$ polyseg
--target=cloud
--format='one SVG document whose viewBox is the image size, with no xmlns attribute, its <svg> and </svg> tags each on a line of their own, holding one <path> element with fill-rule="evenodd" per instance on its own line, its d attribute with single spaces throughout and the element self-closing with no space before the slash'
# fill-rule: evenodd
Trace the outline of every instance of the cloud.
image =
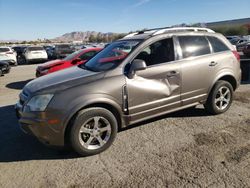
<svg viewBox="0 0 250 188">
<path fill-rule="evenodd" d="M 139 0 L 138 2 L 132 5 L 132 7 L 136 8 L 137 7 L 141 6 L 153 0 Z"/>
</svg>

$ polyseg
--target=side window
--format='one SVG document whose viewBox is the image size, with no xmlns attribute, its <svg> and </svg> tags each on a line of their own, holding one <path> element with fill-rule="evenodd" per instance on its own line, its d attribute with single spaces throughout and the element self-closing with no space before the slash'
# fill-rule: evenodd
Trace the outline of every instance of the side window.
<svg viewBox="0 0 250 188">
<path fill-rule="evenodd" d="M 183 58 L 193 57 L 198 56 L 209 54 L 211 53 L 209 44 L 207 40 L 204 36 L 180 36 L 178 37 L 180 45 L 180 46 L 182 50 Z"/>
<path fill-rule="evenodd" d="M 168 39 L 161 40 L 154 43 L 145 48 L 140 52 L 136 58 L 137 59 L 141 59 L 145 61 L 147 65 L 148 66 L 155 65 L 172 61 L 176 60 L 175 59 L 174 49 L 173 40 L 172 38 L 168 38 Z"/>
<path fill-rule="evenodd" d="M 213 50 L 215 53 L 218 52 L 228 51 L 229 49 L 222 41 L 215 37 L 208 36 L 207 38 L 208 38 L 212 46 Z"/>
<path fill-rule="evenodd" d="M 78 57 L 82 60 L 88 60 L 94 56 L 97 52 L 95 51 L 91 51 L 87 52 L 84 54 Z"/>
</svg>

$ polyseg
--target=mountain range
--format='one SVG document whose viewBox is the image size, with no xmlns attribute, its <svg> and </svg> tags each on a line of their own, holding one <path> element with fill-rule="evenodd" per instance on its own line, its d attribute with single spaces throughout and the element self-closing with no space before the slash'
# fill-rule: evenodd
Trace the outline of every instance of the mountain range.
<svg viewBox="0 0 250 188">
<path fill-rule="evenodd" d="M 95 37 L 104 38 L 112 37 L 118 34 L 119 33 L 113 33 L 111 32 L 105 33 L 93 31 L 88 31 L 84 32 L 80 31 L 75 31 L 77 32 L 72 32 L 63 34 L 63 35 L 50 40 L 57 42 L 62 41 L 62 42 L 79 41 L 88 41 L 91 37 Z"/>
</svg>

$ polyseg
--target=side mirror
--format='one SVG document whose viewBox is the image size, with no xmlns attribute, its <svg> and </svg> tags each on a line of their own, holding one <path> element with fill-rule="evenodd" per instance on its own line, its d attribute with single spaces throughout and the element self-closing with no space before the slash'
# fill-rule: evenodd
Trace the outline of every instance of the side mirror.
<svg viewBox="0 0 250 188">
<path fill-rule="evenodd" d="M 77 58 L 75 59 L 70 63 L 74 65 L 83 60 L 79 59 L 81 58 Z"/>
<path fill-rule="evenodd" d="M 139 59 L 135 59 L 131 64 L 129 71 L 128 77 L 131 78 L 135 75 L 136 71 L 144 70 L 148 67 L 147 66 L 144 60 Z"/>
</svg>

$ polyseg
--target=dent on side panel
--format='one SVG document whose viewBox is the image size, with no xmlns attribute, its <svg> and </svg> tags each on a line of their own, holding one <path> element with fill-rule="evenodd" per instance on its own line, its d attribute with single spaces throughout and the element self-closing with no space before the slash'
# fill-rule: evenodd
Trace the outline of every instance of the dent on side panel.
<svg viewBox="0 0 250 188">
<path fill-rule="evenodd" d="M 170 96 L 174 93 L 179 90 L 180 86 L 180 76 L 173 77 L 167 78 L 167 76 L 163 77 L 164 76 L 159 75 L 158 79 L 154 77 L 152 80 L 149 76 L 149 78 L 145 78 L 137 75 L 132 79 L 128 79 L 127 82 L 129 86 L 129 90 L 134 91 L 138 91 L 136 92 L 129 92 L 131 95 L 131 93 L 135 94 L 133 96 L 129 96 L 129 105 L 130 103 L 132 107 L 134 107 L 141 104 L 142 105 L 147 105 L 143 103 L 146 101 L 149 103 L 153 103 L 157 101 L 163 100 Z"/>
</svg>

